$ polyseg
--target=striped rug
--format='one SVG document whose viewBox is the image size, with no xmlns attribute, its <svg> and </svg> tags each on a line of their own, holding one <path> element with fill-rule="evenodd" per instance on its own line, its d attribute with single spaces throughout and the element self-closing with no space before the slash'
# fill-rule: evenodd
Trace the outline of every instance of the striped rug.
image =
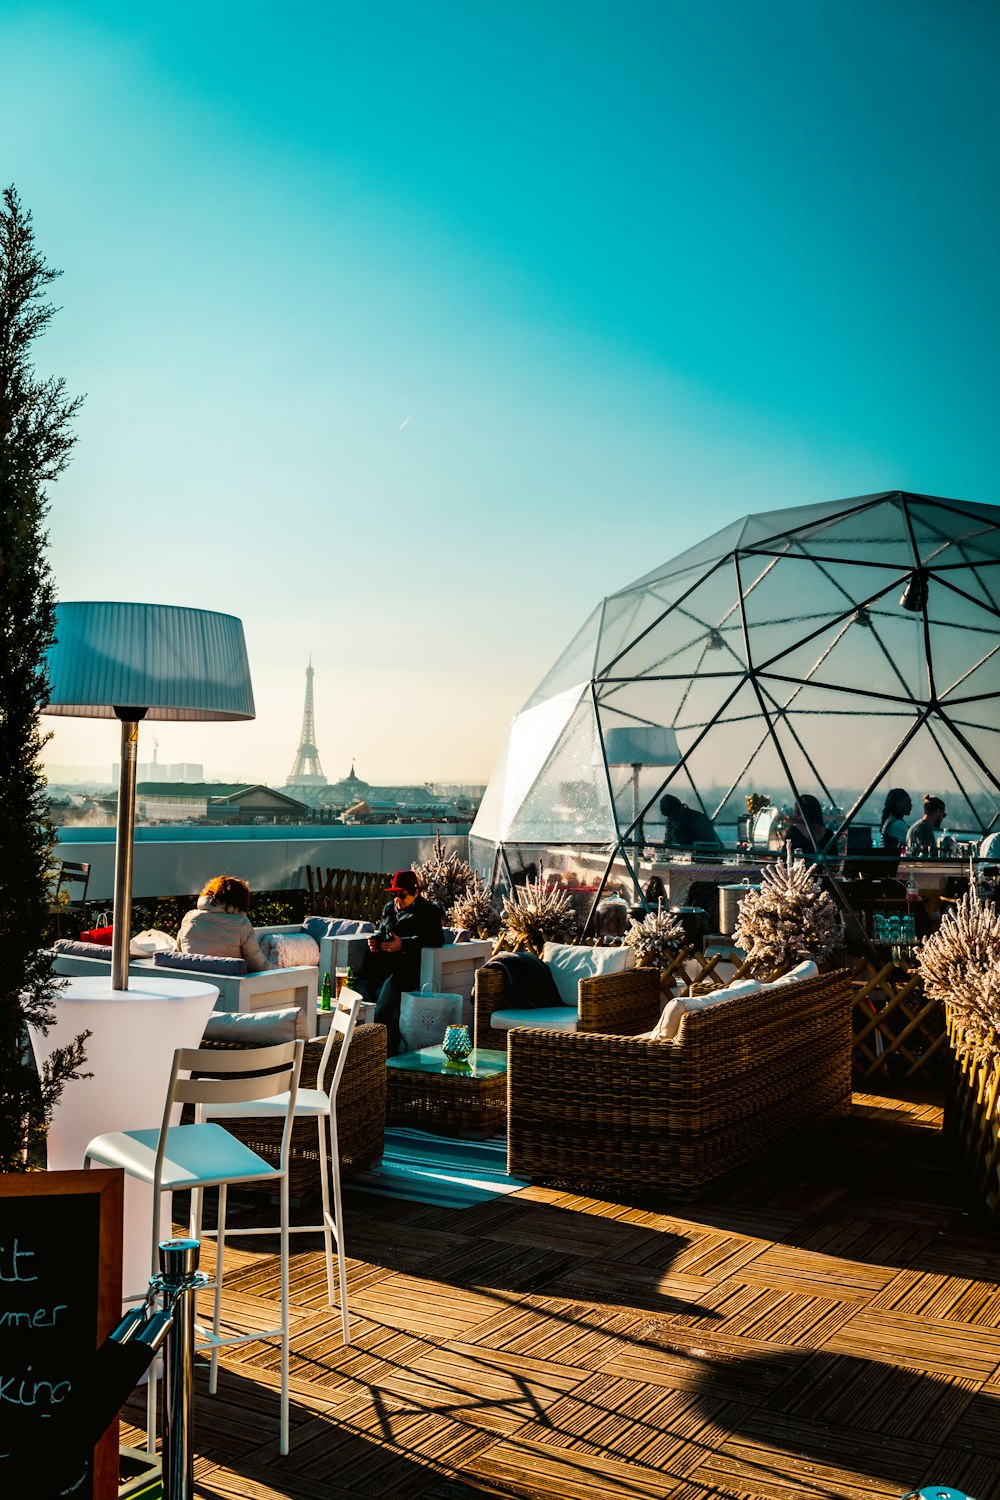
<svg viewBox="0 0 1000 1500">
<path fill-rule="evenodd" d="M 445 1207 L 467 1207 L 518 1191 L 526 1185 L 524 1181 L 509 1177 L 506 1171 L 506 1138 L 502 1136 L 483 1141 L 467 1141 L 435 1135 L 415 1129 L 388 1127 L 385 1133 L 384 1155 L 380 1167 L 351 1179 L 345 1186 L 365 1192 L 405 1199 Z"/>
</svg>

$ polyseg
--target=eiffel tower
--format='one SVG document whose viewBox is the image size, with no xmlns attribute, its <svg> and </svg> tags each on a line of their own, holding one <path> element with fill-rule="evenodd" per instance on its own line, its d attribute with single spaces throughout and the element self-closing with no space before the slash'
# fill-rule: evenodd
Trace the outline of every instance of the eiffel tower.
<svg viewBox="0 0 1000 1500">
<path fill-rule="evenodd" d="M 313 670 L 310 657 L 306 672 L 306 692 L 301 737 L 292 770 L 285 785 L 291 786 L 326 786 L 327 781 L 320 764 L 316 742 L 313 690 Z"/>
</svg>

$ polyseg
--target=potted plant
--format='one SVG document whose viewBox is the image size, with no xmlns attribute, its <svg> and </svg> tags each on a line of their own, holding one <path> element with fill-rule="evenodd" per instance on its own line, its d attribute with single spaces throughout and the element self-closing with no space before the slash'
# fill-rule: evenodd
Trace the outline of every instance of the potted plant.
<svg viewBox="0 0 1000 1500">
<path fill-rule="evenodd" d="M 524 885 L 515 887 L 511 894 L 502 898 L 502 923 L 498 944 L 514 951 L 526 949 L 540 958 L 546 942 L 570 942 L 576 932 L 577 918 L 570 899 L 564 891 L 545 883 L 543 875 L 534 880 L 526 879 Z"/>
<path fill-rule="evenodd" d="M 819 962 L 828 958 L 839 941 L 840 933 L 837 907 L 812 869 L 800 858 L 793 858 L 789 850 L 784 861 L 762 869 L 760 890 L 750 890 L 739 903 L 739 914 L 733 935 L 735 941 L 745 952 L 749 969 L 755 977 L 768 978 L 786 970 L 804 958 L 812 958 Z"/>
</svg>

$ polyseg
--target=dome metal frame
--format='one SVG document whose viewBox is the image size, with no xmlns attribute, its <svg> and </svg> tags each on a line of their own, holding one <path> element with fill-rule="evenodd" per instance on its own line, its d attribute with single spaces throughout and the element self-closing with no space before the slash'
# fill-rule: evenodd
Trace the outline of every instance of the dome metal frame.
<svg viewBox="0 0 1000 1500">
<path fill-rule="evenodd" d="M 577 853 L 607 856 L 601 891 L 618 861 L 639 895 L 638 851 L 651 842 L 662 798 L 679 795 L 695 826 L 728 824 L 747 789 L 763 788 L 791 804 L 808 791 L 827 804 L 838 835 L 877 812 L 875 799 L 895 776 L 947 795 L 959 820 L 981 835 L 1000 822 L 1000 632 L 1000 507 L 897 490 L 840 501 L 746 516 L 601 601 L 514 720 L 469 838 L 473 861 L 493 883 L 512 885 L 533 865 Z"/>
</svg>

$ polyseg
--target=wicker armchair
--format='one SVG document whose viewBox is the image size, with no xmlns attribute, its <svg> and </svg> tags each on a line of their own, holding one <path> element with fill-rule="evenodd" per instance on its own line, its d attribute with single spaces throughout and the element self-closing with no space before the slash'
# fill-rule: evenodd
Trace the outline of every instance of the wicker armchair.
<svg viewBox="0 0 1000 1500">
<path fill-rule="evenodd" d="M 843 970 L 725 1001 L 685 1016 L 674 1041 L 651 1041 L 636 1037 L 516 1029 L 510 1032 L 508 1058 L 508 1170 L 514 1175 L 652 1190 L 678 1197 L 695 1197 L 721 1175 L 781 1141 L 806 1124 L 848 1109 L 851 1096 L 851 992 L 848 971 Z"/>
<path fill-rule="evenodd" d="M 655 1026 L 661 1007 L 659 972 L 653 969 L 629 969 L 622 972 L 580 980 L 579 988 L 579 1013 L 578 1032 L 598 1032 L 622 1035 L 636 1035 Z M 475 977 L 474 1002 L 479 1045 L 490 1046 L 491 1018 L 494 1011 L 508 1009 L 510 1005 L 501 968 L 487 966 L 478 970 Z M 503 1033 L 493 1032 L 493 1038 L 500 1038 Z"/>
<path fill-rule="evenodd" d="M 372 1024 L 356 1026 L 337 1096 L 337 1124 L 342 1178 L 359 1174 L 380 1161 L 383 1153 L 386 1083 L 386 1027 Z M 314 1118 L 301 1118 L 293 1127 L 291 1149 L 290 1196 L 300 1199 L 319 1194 L 317 1133 Z M 225 1127 L 269 1162 L 279 1159 L 282 1123 L 249 1118 L 227 1121 Z M 306 1041 L 299 1087 L 314 1089 L 326 1039 L 320 1038 Z M 245 1042 L 201 1042 L 203 1047 L 231 1048 L 245 1046 Z M 339 1037 L 333 1042 L 331 1069 L 336 1059 Z"/>
</svg>

